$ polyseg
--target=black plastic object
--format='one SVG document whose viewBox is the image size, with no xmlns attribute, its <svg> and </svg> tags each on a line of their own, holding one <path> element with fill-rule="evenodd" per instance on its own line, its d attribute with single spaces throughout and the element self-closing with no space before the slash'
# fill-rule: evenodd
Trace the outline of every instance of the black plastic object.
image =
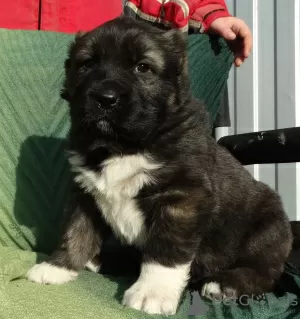
<svg viewBox="0 0 300 319">
<path fill-rule="evenodd" d="M 241 134 L 222 137 L 217 143 L 228 149 L 232 155 L 244 165 L 270 163 L 283 163 L 300 162 L 300 127 L 296 127 L 292 128 L 289 128 Z"/>
</svg>

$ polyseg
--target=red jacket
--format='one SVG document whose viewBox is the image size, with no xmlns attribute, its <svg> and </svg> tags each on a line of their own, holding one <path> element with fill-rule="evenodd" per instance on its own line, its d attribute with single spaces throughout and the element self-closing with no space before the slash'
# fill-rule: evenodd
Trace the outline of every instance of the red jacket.
<svg viewBox="0 0 300 319">
<path fill-rule="evenodd" d="M 87 31 L 92 29 L 105 22 L 118 16 L 122 13 L 122 0 L 24 0 L 20 1 L 8 0 L 1 0 L 0 21 L 0 28 L 40 30 L 67 32 L 73 33 L 79 31 Z M 229 16 L 229 14 L 224 0 L 129 0 L 126 7 L 134 13 L 148 20 L 163 23 L 170 26 L 181 29 L 186 31 L 190 26 L 205 31 L 215 19 L 220 17 Z M 164 17 L 160 17 L 163 11 Z"/>
<path fill-rule="evenodd" d="M 207 30 L 215 19 L 222 17 L 230 16 L 224 0 L 129 0 L 127 3 L 127 8 L 133 11 L 137 15 L 143 19 L 156 23 L 159 23 L 186 31 L 190 28 L 195 28 L 203 32 Z"/>
</svg>

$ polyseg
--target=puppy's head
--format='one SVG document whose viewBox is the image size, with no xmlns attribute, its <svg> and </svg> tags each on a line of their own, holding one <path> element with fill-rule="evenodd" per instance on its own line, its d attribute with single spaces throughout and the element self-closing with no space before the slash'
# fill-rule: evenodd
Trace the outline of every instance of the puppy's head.
<svg viewBox="0 0 300 319">
<path fill-rule="evenodd" d="M 66 78 L 64 90 L 64 96 L 70 103 L 72 121 L 94 127 L 100 134 L 114 136 L 121 135 L 133 140 L 144 140 L 167 118 L 179 109 L 184 100 L 189 96 L 185 42 L 183 35 L 178 31 L 162 31 L 147 24 L 130 18 L 120 17 L 105 24 L 92 31 L 82 35 L 78 35 L 71 45 L 68 59 L 65 64 L 66 70 Z"/>
</svg>

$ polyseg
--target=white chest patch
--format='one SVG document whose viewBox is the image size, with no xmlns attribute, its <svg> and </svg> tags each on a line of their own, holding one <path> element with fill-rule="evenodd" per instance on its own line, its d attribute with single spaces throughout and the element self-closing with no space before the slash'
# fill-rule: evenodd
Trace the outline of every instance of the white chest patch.
<svg viewBox="0 0 300 319">
<path fill-rule="evenodd" d="M 130 155 L 114 157 L 107 160 L 101 164 L 102 169 L 99 173 L 84 167 L 84 158 L 75 153 L 71 153 L 69 160 L 73 170 L 76 174 L 75 180 L 81 187 L 92 193 L 98 206 L 101 210 L 104 217 L 115 233 L 120 239 L 130 244 L 135 244 L 140 245 L 144 242 L 145 236 L 145 228 L 144 217 L 137 204 L 135 197 L 139 192 L 143 186 L 155 182 L 151 173 L 162 165 L 150 161 L 149 158 L 142 154 Z"/>
</svg>

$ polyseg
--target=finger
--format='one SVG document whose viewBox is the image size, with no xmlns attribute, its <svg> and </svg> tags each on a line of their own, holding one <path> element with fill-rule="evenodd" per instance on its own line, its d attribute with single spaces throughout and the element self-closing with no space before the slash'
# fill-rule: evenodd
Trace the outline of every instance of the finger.
<svg viewBox="0 0 300 319">
<path fill-rule="evenodd" d="M 232 29 L 231 30 L 231 26 L 229 26 L 225 27 L 220 25 L 216 25 L 215 27 L 214 25 L 213 31 L 223 37 L 225 40 L 230 41 L 234 40 L 236 39 L 236 35 Z"/>
<path fill-rule="evenodd" d="M 245 59 L 239 56 L 237 57 L 235 57 L 234 62 L 237 67 L 239 67 L 243 64 L 244 60 Z"/>
<path fill-rule="evenodd" d="M 233 25 L 232 28 L 233 32 L 235 32 L 237 36 L 241 39 L 243 46 L 242 44 L 243 50 L 243 55 L 247 58 L 250 54 L 252 46 L 252 41 L 253 43 L 251 31 L 245 23 L 241 21 L 242 22 L 238 25 Z"/>
<path fill-rule="evenodd" d="M 245 28 L 241 28 L 239 31 L 238 35 L 243 41 L 243 55 L 246 57 L 248 57 L 251 51 L 253 41 L 252 36 L 252 34 L 248 27 L 246 26 Z"/>
<path fill-rule="evenodd" d="M 248 33 L 244 39 L 244 44 L 243 53 L 245 57 L 248 57 L 250 54 L 252 47 L 252 43 L 253 41 L 251 33 Z"/>
<path fill-rule="evenodd" d="M 241 58 L 235 58 L 234 63 L 236 67 L 240 67 L 242 63 L 242 62 Z"/>
<path fill-rule="evenodd" d="M 236 39 L 236 35 L 233 31 L 232 29 L 228 28 L 224 30 L 222 30 L 222 36 L 223 36 L 225 40 L 234 40 Z"/>
<path fill-rule="evenodd" d="M 234 58 L 241 57 L 243 56 L 243 43 L 242 45 L 241 39 L 237 39 L 233 41 L 227 41 L 228 44 L 230 48 L 234 55 Z"/>
</svg>

